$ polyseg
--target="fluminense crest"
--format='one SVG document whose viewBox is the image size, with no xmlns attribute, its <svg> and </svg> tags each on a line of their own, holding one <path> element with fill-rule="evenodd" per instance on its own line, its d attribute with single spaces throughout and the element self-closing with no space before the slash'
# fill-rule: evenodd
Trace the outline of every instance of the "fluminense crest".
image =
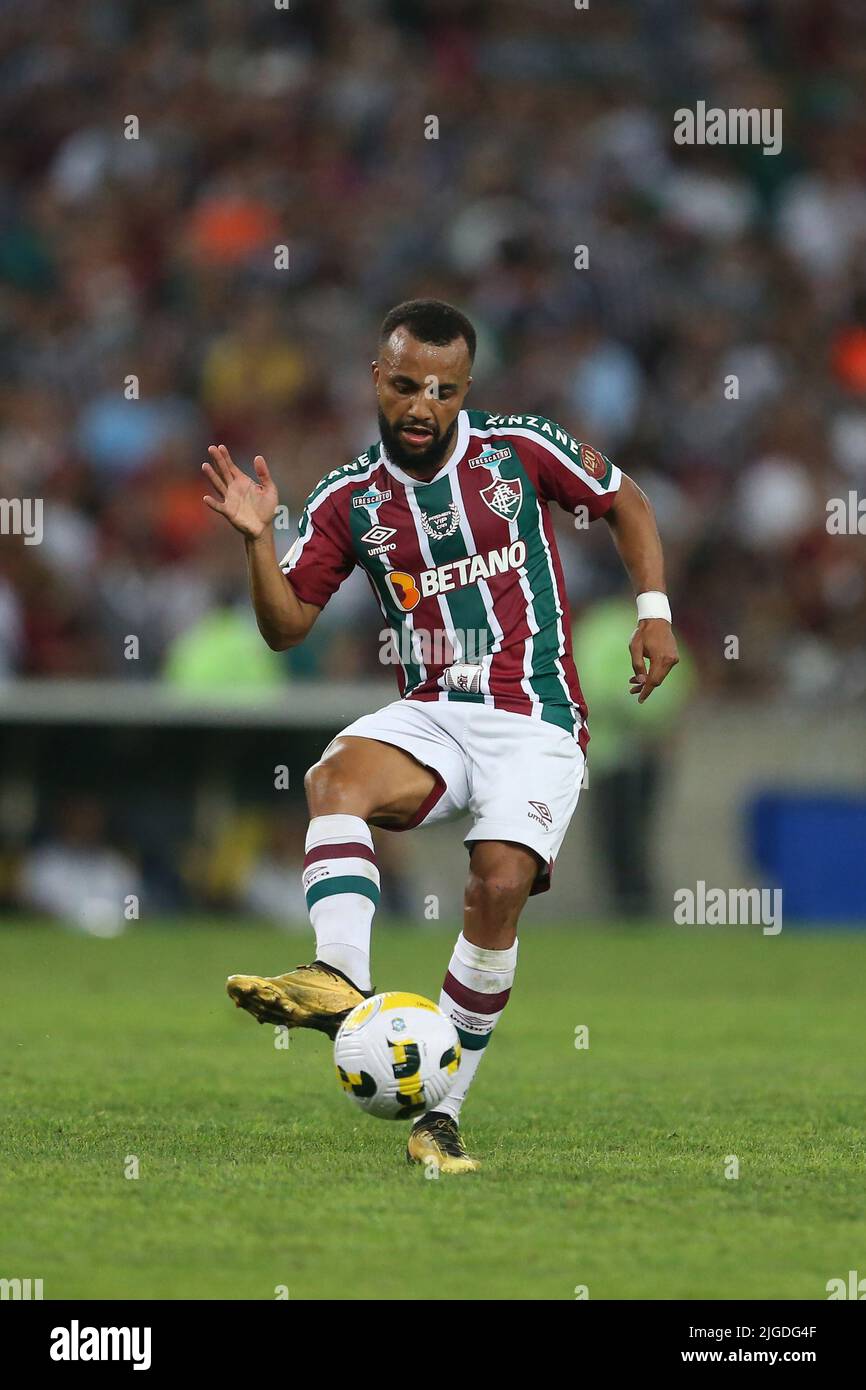
<svg viewBox="0 0 866 1390">
<path fill-rule="evenodd" d="M 509 521 L 514 520 L 519 513 L 522 502 L 522 484 L 520 479 L 497 479 L 481 490 L 480 495 L 489 509 L 495 514 Z"/>
</svg>

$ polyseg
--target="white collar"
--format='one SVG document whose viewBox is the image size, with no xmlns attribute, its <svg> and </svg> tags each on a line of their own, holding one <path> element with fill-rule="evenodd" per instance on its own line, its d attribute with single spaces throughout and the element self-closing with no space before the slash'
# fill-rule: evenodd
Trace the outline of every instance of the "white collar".
<svg viewBox="0 0 866 1390">
<path fill-rule="evenodd" d="M 470 442 L 470 427 L 467 410 L 462 410 L 458 413 L 457 422 L 456 440 L 447 464 L 428 480 L 417 479 L 408 474 L 388 457 L 384 444 L 380 440 L 380 457 L 389 473 L 406 487 L 430 486 L 441 478 L 453 472 L 465 456 Z"/>
</svg>

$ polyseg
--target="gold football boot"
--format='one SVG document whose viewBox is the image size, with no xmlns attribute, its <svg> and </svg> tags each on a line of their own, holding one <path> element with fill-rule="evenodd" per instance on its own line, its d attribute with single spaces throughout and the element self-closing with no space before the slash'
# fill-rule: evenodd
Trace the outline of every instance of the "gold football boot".
<svg viewBox="0 0 866 1390">
<path fill-rule="evenodd" d="M 277 977 L 233 975 L 227 979 L 227 993 L 237 1006 L 250 1012 L 259 1022 L 285 1026 L 289 1028 L 303 1027 L 322 1031 L 333 1040 L 347 1013 L 371 994 L 360 992 L 341 972 L 323 962 L 315 961 Z"/>
<path fill-rule="evenodd" d="M 456 1122 L 450 1115 L 435 1111 L 429 1113 L 416 1122 L 410 1133 L 407 1146 L 407 1161 L 411 1163 L 434 1164 L 442 1173 L 461 1173 L 477 1171 L 480 1166 L 478 1161 L 468 1155 Z"/>
</svg>

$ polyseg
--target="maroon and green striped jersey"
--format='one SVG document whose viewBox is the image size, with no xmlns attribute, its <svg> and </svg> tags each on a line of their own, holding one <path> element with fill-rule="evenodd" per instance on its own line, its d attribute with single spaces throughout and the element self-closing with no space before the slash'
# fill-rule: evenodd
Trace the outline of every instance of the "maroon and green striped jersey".
<svg viewBox="0 0 866 1390">
<path fill-rule="evenodd" d="M 621 471 L 599 452 L 547 418 L 531 415 L 492 415 L 479 411 L 459 412 L 456 445 L 446 465 L 428 483 L 416 480 L 390 460 L 379 442 L 350 463 L 327 474 L 312 491 L 301 515 L 298 537 L 280 566 L 301 600 L 323 607 L 357 564 L 365 570 L 388 628 L 388 656 L 395 664 L 402 698 L 478 702 L 559 725 L 586 742 L 586 710 L 572 656 L 569 608 L 549 504 L 553 501 L 586 522 L 605 514 L 621 484 Z"/>
</svg>

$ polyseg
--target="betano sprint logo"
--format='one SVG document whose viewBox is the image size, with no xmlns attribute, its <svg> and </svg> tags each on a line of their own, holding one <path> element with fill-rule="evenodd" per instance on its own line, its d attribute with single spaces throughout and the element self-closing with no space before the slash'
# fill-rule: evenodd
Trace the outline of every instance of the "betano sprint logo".
<svg viewBox="0 0 866 1390">
<path fill-rule="evenodd" d="M 457 561 L 421 572 L 418 578 L 409 573 L 395 570 L 388 573 L 386 579 L 394 600 L 403 611 L 410 612 L 425 598 L 449 592 L 522 566 L 526 557 L 526 544 L 522 539 L 483 555 L 467 556 Z"/>
</svg>

